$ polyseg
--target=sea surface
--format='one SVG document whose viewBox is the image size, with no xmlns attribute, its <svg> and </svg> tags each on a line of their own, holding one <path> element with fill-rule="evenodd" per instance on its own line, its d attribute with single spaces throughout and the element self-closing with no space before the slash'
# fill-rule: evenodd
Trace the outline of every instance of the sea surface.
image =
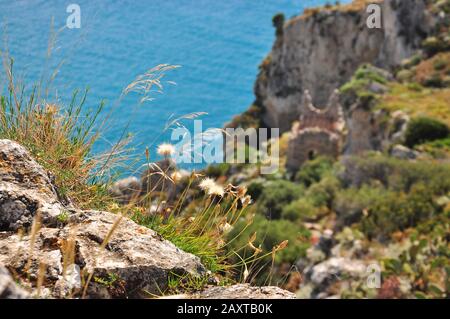
<svg viewBox="0 0 450 319">
<path fill-rule="evenodd" d="M 52 78 L 56 69 L 57 73 L 50 86 L 48 100 L 57 100 L 62 104 L 67 103 L 75 89 L 83 90 L 89 88 L 86 110 L 95 108 L 103 99 L 107 102 L 103 115 L 110 114 L 107 124 L 93 152 L 100 152 L 123 136 L 124 130 L 133 135 L 131 146 L 136 154 L 143 154 L 147 146 L 153 154 L 158 143 L 170 140 L 170 130 L 163 131 L 167 122 L 176 117 L 195 112 L 208 112 L 201 117 L 204 129 L 212 127 L 220 128 L 234 116 L 247 109 L 254 99 L 253 87 L 260 63 L 270 50 L 274 39 L 273 16 L 280 11 L 287 17 L 301 14 L 304 8 L 326 4 L 326 0 L 148 0 L 73 0 L 69 1 L 53 0 L 0 0 L 0 49 L 13 57 L 16 76 L 30 87 L 39 80 Z M 153 67 L 164 63 L 182 66 L 167 73 L 163 80 L 163 93 L 153 93 L 154 100 L 140 103 L 141 95 L 133 93 L 120 97 L 124 88 L 138 76 Z M 72 29 L 66 28 L 67 6 L 72 3 L 78 4 L 81 10 L 81 27 Z M 2 73 L 0 89 L 5 90 L 4 77 Z"/>
</svg>

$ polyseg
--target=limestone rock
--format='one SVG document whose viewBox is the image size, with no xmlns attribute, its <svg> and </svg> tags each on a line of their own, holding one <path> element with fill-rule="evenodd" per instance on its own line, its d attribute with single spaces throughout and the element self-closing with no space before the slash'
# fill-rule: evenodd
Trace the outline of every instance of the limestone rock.
<svg viewBox="0 0 450 319">
<path fill-rule="evenodd" d="M 78 274 L 68 270 L 78 267 L 82 272 L 92 274 L 93 279 L 88 291 L 88 297 L 140 297 L 143 290 L 156 294 L 165 289 L 169 273 L 188 274 L 195 276 L 206 275 L 206 270 L 199 258 L 183 251 L 148 228 L 138 225 L 129 219 L 108 212 L 92 211 L 79 211 L 72 207 L 65 207 L 59 197 L 50 175 L 33 159 L 25 148 L 15 142 L 7 140 L 0 140 L 0 263 L 29 279 L 32 286 L 37 282 L 39 275 L 43 274 L 46 287 L 41 287 L 56 297 L 67 297 L 68 293 L 80 290 L 80 280 L 76 280 Z M 14 232 L 23 226 L 30 226 L 37 212 L 41 217 L 41 227 L 36 231 L 26 227 L 19 233 Z M 58 222 L 57 217 L 63 212 L 68 212 L 67 220 Z M 73 262 L 68 267 L 64 270 L 64 265 L 68 262 Z"/>
<path fill-rule="evenodd" d="M 74 251 L 76 266 L 81 267 L 85 273 L 93 273 L 93 278 L 108 281 L 112 278 L 114 282 L 123 283 L 122 291 L 114 290 L 114 297 L 140 297 L 140 293 L 144 290 L 156 294 L 164 290 L 167 286 L 167 280 L 169 273 L 184 274 L 190 274 L 195 276 L 206 275 L 206 270 L 197 257 L 182 251 L 171 243 L 163 239 L 155 232 L 147 228 L 136 224 L 127 218 L 122 218 L 119 222 L 119 216 L 107 212 L 87 211 L 71 215 L 69 224 L 62 229 L 42 228 L 34 237 L 34 246 L 30 235 L 21 237 L 11 232 L 0 232 L 0 263 L 12 268 L 19 273 L 27 272 L 32 280 L 37 280 L 41 266 L 45 267 L 45 282 L 55 284 L 55 293 L 57 297 L 65 297 L 72 289 L 79 290 L 79 285 L 73 284 L 70 288 L 70 277 L 76 274 L 67 273 L 63 278 L 63 251 L 64 243 L 74 240 Z M 99 297 L 99 292 L 112 287 L 103 287 L 92 280 L 92 286 L 89 291 L 89 297 Z M 109 235 L 105 248 L 100 247 Z M 72 253 L 66 250 L 66 255 Z"/>
<path fill-rule="evenodd" d="M 125 204 L 132 202 L 137 200 L 141 192 L 141 183 L 139 179 L 133 176 L 119 180 L 112 185 L 108 190 L 113 197 L 117 199 L 120 203 Z"/>
<path fill-rule="evenodd" d="M 33 159 L 24 147 L 13 141 L 2 139 L 0 145 L 0 231 L 16 230 L 22 227 L 30 227 L 34 217 L 38 212 L 45 223 L 55 223 L 57 217 L 63 210 L 57 191 L 52 181 L 52 177 Z"/>
<path fill-rule="evenodd" d="M 27 272 L 32 280 L 37 280 L 40 267 L 45 267 L 45 279 L 52 281 L 56 280 L 62 269 L 62 263 L 61 265 L 62 256 L 57 243 L 57 236 L 59 229 L 42 228 L 34 237 L 31 235 L 23 236 L 9 232 L 0 232 L 0 263 L 13 269 L 18 273 L 23 273 Z"/>
<path fill-rule="evenodd" d="M 391 114 L 391 125 L 389 126 L 396 128 L 392 133 L 390 137 L 391 142 L 394 143 L 399 143 L 403 142 L 405 137 L 410 119 L 409 115 L 402 111 L 396 111 Z"/>
<path fill-rule="evenodd" d="M 71 264 L 66 267 L 65 272 L 59 276 L 54 286 L 53 295 L 58 298 L 65 298 L 72 295 L 76 294 L 80 292 L 82 288 L 81 274 L 81 270 L 79 266 L 75 264 Z"/>
<path fill-rule="evenodd" d="M 176 186 L 171 179 L 171 175 L 176 171 L 176 163 L 172 159 L 168 158 L 157 162 L 148 164 L 141 176 L 141 181 L 142 189 L 141 193 L 144 197 L 150 191 L 154 194 L 164 196 L 166 201 L 170 201 L 174 199 L 176 192 Z"/>
<path fill-rule="evenodd" d="M 191 296 L 192 299 L 295 299 L 295 294 L 277 287 L 271 286 L 257 287 L 253 287 L 248 284 L 237 284 L 230 286 L 224 286 L 210 287 L 198 293 Z"/>
<path fill-rule="evenodd" d="M 0 299 L 22 299 L 29 298 L 29 293 L 17 285 L 11 276 L 6 268 L 0 265 Z"/>
<path fill-rule="evenodd" d="M 325 261 L 314 266 L 310 271 L 309 277 L 314 284 L 318 286 L 323 285 L 331 281 L 339 280 L 342 275 L 358 277 L 363 275 L 366 271 L 366 267 L 364 263 L 360 261 L 347 259 L 345 258 L 333 257 Z"/>
<path fill-rule="evenodd" d="M 393 157 L 401 159 L 406 159 L 404 160 L 411 159 L 416 159 L 418 156 L 418 152 L 415 151 L 405 146 L 401 145 L 395 145 L 392 149 L 390 155 Z"/>
<path fill-rule="evenodd" d="M 78 251 L 77 258 L 79 264 L 88 272 L 99 278 L 107 278 L 112 275 L 123 281 L 126 292 L 135 297 L 134 291 L 138 292 L 144 290 L 157 294 L 167 286 L 167 278 L 169 273 L 184 274 L 190 274 L 195 276 L 206 275 L 206 270 L 198 257 L 184 252 L 152 230 L 136 224 L 127 218 L 123 218 L 119 221 L 119 216 L 107 212 L 87 211 L 71 216 L 71 222 L 63 231 L 62 237 L 69 238 L 73 233 Z M 100 246 L 113 228 L 115 228 L 104 249 Z"/>
</svg>

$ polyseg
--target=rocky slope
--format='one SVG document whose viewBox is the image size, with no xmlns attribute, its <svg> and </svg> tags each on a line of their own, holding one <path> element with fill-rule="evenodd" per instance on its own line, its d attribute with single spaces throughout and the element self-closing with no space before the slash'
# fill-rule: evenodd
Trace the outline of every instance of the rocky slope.
<svg viewBox="0 0 450 319">
<path fill-rule="evenodd" d="M 197 257 L 181 250 L 152 230 L 137 224 L 123 216 L 101 211 L 81 211 L 72 206 L 69 201 L 61 199 L 49 173 L 44 170 L 30 155 L 24 147 L 10 140 L 0 140 L 0 298 L 23 298 L 29 296 L 64 298 L 85 296 L 91 298 L 100 298 L 147 297 L 160 294 L 167 288 L 169 275 L 174 274 L 198 277 L 207 276 L 208 272 Z M 220 294 L 226 294 L 231 298 L 244 298 L 250 295 L 255 288 L 243 286 L 221 287 Z M 270 298 L 292 298 L 293 295 L 278 288 L 264 288 L 258 296 Z M 193 295 L 187 295 L 186 298 L 206 298 L 218 296 L 213 290 Z M 16 286 L 15 281 L 19 282 L 24 288 Z"/>
<path fill-rule="evenodd" d="M 366 24 L 367 17 L 366 6 L 354 4 L 308 11 L 303 15 L 289 20 L 277 29 L 277 37 L 271 52 L 261 66 L 259 75 L 255 85 L 256 105 L 261 109 L 263 124 L 269 127 L 279 127 L 281 132 L 290 130 L 292 122 L 299 117 L 299 105 L 305 90 L 309 90 L 315 105 L 324 106 L 332 92 L 350 79 L 357 68 L 364 63 L 369 63 L 389 70 L 399 65 L 402 60 L 412 55 L 426 36 L 432 31 L 433 19 L 427 10 L 426 0 L 385 0 L 381 2 L 383 25 L 381 29 L 369 29 Z"/>
</svg>

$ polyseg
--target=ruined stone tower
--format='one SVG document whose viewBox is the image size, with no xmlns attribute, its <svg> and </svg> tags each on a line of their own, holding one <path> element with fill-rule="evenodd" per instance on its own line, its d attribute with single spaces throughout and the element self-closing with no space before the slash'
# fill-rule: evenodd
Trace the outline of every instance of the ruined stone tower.
<svg viewBox="0 0 450 319">
<path fill-rule="evenodd" d="M 326 108 L 321 109 L 317 108 L 312 104 L 312 100 L 308 91 L 305 91 L 302 102 L 300 106 L 300 115 L 299 122 L 294 123 L 289 141 L 286 167 L 288 171 L 293 172 L 297 171 L 305 161 L 310 160 L 320 155 L 330 156 L 335 158 L 340 154 L 343 141 L 343 130 L 345 124 L 342 109 L 339 102 L 339 95 L 336 89 L 329 99 Z"/>
</svg>

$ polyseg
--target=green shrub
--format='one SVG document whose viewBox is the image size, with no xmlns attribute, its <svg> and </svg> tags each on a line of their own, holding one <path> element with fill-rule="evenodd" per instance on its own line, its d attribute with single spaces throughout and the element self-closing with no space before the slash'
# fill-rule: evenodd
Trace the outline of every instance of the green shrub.
<svg viewBox="0 0 450 319">
<path fill-rule="evenodd" d="M 264 189 L 261 195 L 259 200 L 258 211 L 265 215 L 270 219 L 279 219 L 281 215 L 284 206 L 288 204 L 302 195 L 305 189 L 300 185 L 284 180 L 277 180 L 269 183 Z"/>
<path fill-rule="evenodd" d="M 398 72 L 396 76 L 397 80 L 403 83 L 408 82 L 409 82 L 413 79 L 414 75 L 414 73 L 410 70 L 402 70 Z"/>
<path fill-rule="evenodd" d="M 408 90 L 414 91 L 416 92 L 420 92 L 424 89 L 423 88 L 419 83 L 415 82 L 410 82 L 412 83 L 408 83 L 407 86 Z"/>
<path fill-rule="evenodd" d="M 283 250 L 277 253 L 275 261 L 279 263 L 284 262 L 293 263 L 301 257 L 305 257 L 306 250 L 309 245 L 307 239 L 309 235 L 309 232 L 295 224 L 286 220 L 279 220 L 275 221 L 271 221 L 265 222 L 265 224 L 261 230 L 263 230 L 264 238 L 262 244 L 263 249 L 267 251 L 285 240 L 289 240 L 288 246 Z"/>
<path fill-rule="evenodd" d="M 335 196 L 340 187 L 339 180 L 331 174 L 325 176 L 318 182 L 312 185 L 307 189 L 302 197 L 292 202 L 283 208 L 281 217 L 292 221 L 317 219 L 321 215 L 329 211 Z"/>
<path fill-rule="evenodd" d="M 322 178 L 319 182 L 314 184 L 306 191 L 305 195 L 311 202 L 311 203 L 317 207 L 320 206 L 324 206 L 331 207 L 332 202 L 334 199 L 336 193 L 341 186 L 338 179 L 333 175 L 330 174 Z"/>
<path fill-rule="evenodd" d="M 253 233 L 257 232 L 257 238 L 253 244 L 256 247 L 261 246 L 262 254 L 271 252 L 273 247 L 277 246 L 283 241 L 288 240 L 288 244 L 286 248 L 276 253 L 275 264 L 285 263 L 293 263 L 299 258 L 305 256 L 306 250 L 309 246 L 309 231 L 287 220 L 268 220 L 263 216 L 257 215 L 251 225 L 247 227 L 241 236 L 237 240 L 232 242 L 230 249 L 238 249 L 247 245 L 246 239 L 250 238 Z M 228 237 L 232 238 L 241 232 L 245 226 L 244 222 L 235 225 L 235 227 Z M 253 253 L 253 250 L 247 248 L 247 253 L 242 256 L 247 257 Z M 270 262 L 270 256 L 268 256 L 266 261 Z"/>
<path fill-rule="evenodd" d="M 275 27 L 277 36 L 282 34 L 283 32 L 283 28 L 285 20 L 285 17 L 283 13 L 277 13 L 277 14 L 273 16 L 272 21 L 274 27 Z"/>
<path fill-rule="evenodd" d="M 262 111 L 260 107 L 254 104 L 252 104 L 246 111 L 240 114 L 233 117 L 232 121 L 226 125 L 226 127 L 233 128 L 245 128 L 243 129 L 252 128 L 259 128 L 261 125 L 261 119 L 260 121 Z"/>
<path fill-rule="evenodd" d="M 390 172 L 392 164 L 390 159 L 386 157 L 373 154 L 366 154 L 366 158 L 355 156 L 344 158 L 342 162 L 344 169 L 339 175 L 340 180 L 344 187 L 353 187 L 358 188 L 365 184 L 374 184 L 372 183 L 381 184 L 387 186 L 388 182 L 388 176 Z"/>
<path fill-rule="evenodd" d="M 443 80 L 440 75 L 439 73 L 434 73 L 427 77 L 423 80 L 423 84 L 425 87 L 440 88 L 444 87 Z"/>
<path fill-rule="evenodd" d="M 297 173 L 295 177 L 295 180 L 300 182 L 308 187 L 314 183 L 319 182 L 326 173 L 330 172 L 333 166 L 333 160 L 330 158 L 321 156 L 305 163 Z"/>
<path fill-rule="evenodd" d="M 423 58 L 421 54 L 417 54 L 409 58 L 402 61 L 402 67 L 407 68 L 411 68 L 417 65 L 421 62 Z"/>
<path fill-rule="evenodd" d="M 387 79 L 385 77 L 385 73 L 384 75 L 383 70 L 378 69 L 370 65 L 363 65 L 356 71 L 354 76 L 356 80 L 368 80 L 382 84 L 386 84 L 387 83 Z"/>
<path fill-rule="evenodd" d="M 293 222 L 301 220 L 304 220 L 316 217 L 320 211 L 319 208 L 315 207 L 311 201 L 306 198 L 301 198 L 296 200 L 284 207 L 281 215 L 282 219 L 285 219 Z"/>
<path fill-rule="evenodd" d="M 426 184 L 435 195 L 446 195 L 450 190 L 450 164 L 446 163 L 433 162 L 433 163 L 421 161 L 415 162 L 397 159 L 379 155 L 367 155 L 366 158 L 356 157 L 345 158 L 343 161 L 344 170 L 339 176 L 344 187 L 350 187 L 359 188 L 364 185 L 373 186 L 383 186 L 391 190 L 401 192 L 409 192 L 413 185 L 420 182 Z"/>
<path fill-rule="evenodd" d="M 448 62 L 444 59 L 437 59 L 433 62 L 433 66 L 435 70 L 440 71 L 446 69 L 447 65 Z"/>
<path fill-rule="evenodd" d="M 368 64 L 361 66 L 355 73 L 351 79 L 340 88 L 341 96 L 341 101 L 344 107 L 348 108 L 354 103 L 357 98 L 362 100 L 361 104 L 365 105 L 367 107 L 371 106 L 372 101 L 376 100 L 377 95 L 370 91 L 370 87 L 373 82 L 380 83 L 378 84 L 386 85 L 390 79 L 390 75 L 385 71 Z"/>
<path fill-rule="evenodd" d="M 423 41 L 422 45 L 426 53 L 430 56 L 442 51 L 446 51 L 447 45 L 444 40 L 441 39 L 437 37 L 429 37 Z"/>
<path fill-rule="evenodd" d="M 421 183 L 413 186 L 409 194 L 394 192 L 387 192 L 382 196 L 375 198 L 375 200 L 370 206 L 369 213 L 361 222 L 361 230 L 370 238 L 376 237 L 382 239 L 397 230 L 403 230 L 409 227 L 414 227 L 419 222 L 433 216 L 437 211 L 433 201 L 433 195 L 425 184 Z"/>
<path fill-rule="evenodd" d="M 405 137 L 405 144 L 409 147 L 413 147 L 419 144 L 440 139 L 444 139 L 450 135 L 450 131 L 446 124 L 430 118 L 424 117 L 420 117 L 414 119 L 409 123 Z"/>
<path fill-rule="evenodd" d="M 378 199 L 388 196 L 390 192 L 381 187 L 373 187 L 365 185 L 360 188 L 350 188 L 341 190 L 337 194 L 333 204 L 333 208 L 338 215 L 338 224 L 341 226 L 347 226 L 359 221 L 366 211 L 375 204 Z"/>
<path fill-rule="evenodd" d="M 258 200 L 264 189 L 264 181 L 253 180 L 247 187 L 247 194 L 249 194 L 254 201 Z"/>
<path fill-rule="evenodd" d="M 446 75 L 448 76 L 444 76 L 442 80 L 442 86 L 445 87 L 450 87 L 450 75 Z"/>
<path fill-rule="evenodd" d="M 205 170 L 205 175 L 212 178 L 216 178 L 227 175 L 231 167 L 231 165 L 227 163 L 219 163 L 221 164 L 209 165 Z"/>
<path fill-rule="evenodd" d="M 432 142 L 428 143 L 429 146 L 437 148 L 443 148 L 450 149 L 450 137 L 448 137 L 448 138 L 436 140 Z"/>
<path fill-rule="evenodd" d="M 422 183 L 427 185 L 428 189 L 436 195 L 441 196 L 447 194 L 450 190 L 450 165 L 445 163 L 416 162 L 400 161 L 392 161 L 393 165 L 390 170 L 391 172 L 388 179 L 388 184 L 390 189 L 397 191 L 409 192 L 415 184 Z"/>
</svg>

